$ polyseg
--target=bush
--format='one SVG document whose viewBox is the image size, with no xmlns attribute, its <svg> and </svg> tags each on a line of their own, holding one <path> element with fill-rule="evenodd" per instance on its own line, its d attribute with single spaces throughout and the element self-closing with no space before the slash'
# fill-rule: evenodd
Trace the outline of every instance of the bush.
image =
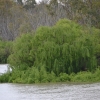
<svg viewBox="0 0 100 100">
<path fill-rule="evenodd" d="M 32 66 L 34 62 L 34 59 L 31 59 L 30 56 L 30 51 L 32 47 L 31 45 L 31 41 L 32 35 L 30 34 L 26 34 L 22 35 L 13 42 L 12 53 L 9 57 L 8 59 L 8 63 L 10 63 L 10 64 L 12 68 L 12 69 L 16 69 L 23 70 L 27 69 L 27 68 Z"/>
<path fill-rule="evenodd" d="M 70 78 L 68 74 L 64 73 L 60 73 L 59 77 L 61 82 L 65 82 L 70 81 Z"/>
<path fill-rule="evenodd" d="M 0 64 L 7 63 L 7 59 L 11 52 L 12 42 L 6 41 L 4 41 L 0 40 Z"/>
<path fill-rule="evenodd" d="M 38 28 L 34 35 L 30 34 L 24 34 L 17 38 L 16 39 L 13 43 L 12 52 L 8 59 L 8 64 L 9 62 L 11 66 L 13 71 L 16 71 L 12 73 L 12 79 L 10 79 L 10 81 L 21 82 L 32 83 L 45 82 L 68 81 L 72 81 L 76 80 L 80 81 L 91 80 L 92 77 L 90 73 L 84 73 L 87 75 L 84 75 L 77 72 L 84 71 L 88 71 L 93 72 L 97 67 L 96 54 L 98 50 L 96 46 L 95 46 L 97 42 L 95 33 L 96 31 L 91 32 L 94 34 L 90 34 L 90 32 L 88 30 L 86 31 L 80 26 L 77 24 L 69 20 L 64 19 L 59 21 L 58 21 L 56 25 L 52 27 L 42 27 Z M 14 75 L 18 74 L 17 71 L 19 71 L 19 75 L 17 75 L 18 79 L 16 81 L 16 76 Z M 79 73 L 72 78 L 73 74 L 70 73 Z M 25 77 L 29 77 L 28 76 L 30 77 L 26 79 Z M 24 75 L 23 73 L 24 70 Z"/>
<path fill-rule="evenodd" d="M 9 81 L 10 73 L 5 73 L 2 75 L 0 75 L 0 83 L 9 82 L 8 79 Z"/>
</svg>

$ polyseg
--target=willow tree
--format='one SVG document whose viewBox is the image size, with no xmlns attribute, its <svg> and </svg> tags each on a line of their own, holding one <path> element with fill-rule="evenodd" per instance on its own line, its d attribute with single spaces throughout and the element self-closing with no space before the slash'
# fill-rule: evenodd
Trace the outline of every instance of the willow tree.
<svg viewBox="0 0 100 100">
<path fill-rule="evenodd" d="M 0 64 L 7 63 L 7 59 L 10 54 L 11 50 L 12 42 L 0 40 Z"/>
<path fill-rule="evenodd" d="M 42 65 L 45 66 L 45 67 L 48 72 L 52 72 L 53 70 L 58 76 L 60 72 L 69 73 L 74 72 L 76 73 L 83 70 L 89 70 L 91 71 L 95 69 L 96 65 L 96 59 L 94 53 L 94 41 L 90 34 L 87 33 L 85 34 L 81 26 L 80 26 L 73 22 L 69 20 L 63 19 L 65 20 L 60 20 L 56 25 L 50 28 L 51 27 L 43 27 L 39 28 L 36 32 L 36 34 L 32 41 L 32 50 L 30 50 L 30 54 L 32 58 L 34 54 L 35 61 L 34 62 L 34 66 L 38 67 L 40 70 L 40 68 Z"/>
<path fill-rule="evenodd" d="M 78 73 L 76 72 L 87 70 L 91 71 L 95 69 L 96 67 L 96 61 L 95 54 L 94 50 L 95 50 L 94 38 L 90 35 L 93 35 L 87 32 L 89 31 L 84 31 L 82 27 L 75 23 L 69 20 L 63 19 L 61 19 L 55 26 L 51 27 L 41 27 L 38 29 L 37 30 L 34 36 L 35 37 L 33 37 L 29 35 L 23 35 L 14 42 L 14 47 L 12 55 L 9 58 L 9 62 L 12 66 L 16 66 L 15 68 L 20 67 L 18 66 L 23 67 L 24 65 L 28 67 L 35 67 L 39 70 L 41 70 L 41 67 L 45 67 L 43 68 L 47 70 L 46 71 L 50 73 L 54 72 L 57 76 L 58 75 L 61 73 L 69 73 L 69 74 L 73 72 Z"/>
<path fill-rule="evenodd" d="M 31 34 L 23 34 L 25 35 L 21 35 L 19 36 L 21 37 L 17 38 L 16 39 L 13 43 L 12 52 L 8 59 L 8 63 L 10 63 L 10 65 L 13 71 L 15 69 L 21 70 L 23 70 L 27 69 L 27 68 L 32 66 L 33 64 L 33 59 L 31 59 L 29 55 L 31 47 L 30 41 L 32 37 Z"/>
</svg>

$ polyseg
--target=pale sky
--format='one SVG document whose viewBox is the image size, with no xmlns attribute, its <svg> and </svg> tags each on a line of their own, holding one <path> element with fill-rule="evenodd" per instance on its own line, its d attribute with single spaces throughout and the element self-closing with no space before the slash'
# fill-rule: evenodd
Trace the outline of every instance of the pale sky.
<svg viewBox="0 0 100 100">
<path fill-rule="evenodd" d="M 48 1 L 49 2 L 51 0 L 34 0 L 38 3 L 42 1 L 47 2 Z"/>
<path fill-rule="evenodd" d="M 38 3 L 42 1 L 43 0 L 34 0 Z M 22 0 L 23 2 L 27 0 Z"/>
<path fill-rule="evenodd" d="M 37 3 L 43 1 L 41 0 L 35 0 Z"/>
</svg>

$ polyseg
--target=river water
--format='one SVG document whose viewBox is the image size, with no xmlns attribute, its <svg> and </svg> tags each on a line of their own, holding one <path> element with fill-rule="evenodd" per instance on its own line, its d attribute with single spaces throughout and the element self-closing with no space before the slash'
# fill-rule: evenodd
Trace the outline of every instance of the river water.
<svg viewBox="0 0 100 100">
<path fill-rule="evenodd" d="M 0 74 L 6 73 L 8 68 L 8 66 L 7 68 L 8 64 L 0 64 Z"/>
<path fill-rule="evenodd" d="M 50 84 L 16 84 L 2 83 L 4 84 L 0 84 L 0 100 L 100 100 L 100 83 L 88 84 L 72 84 L 62 83 L 52 84 L 54 83 Z M 0 67 L 0 72 L 1 70 L 1 65 Z M 3 68 L 2 69 L 3 71 Z"/>
</svg>

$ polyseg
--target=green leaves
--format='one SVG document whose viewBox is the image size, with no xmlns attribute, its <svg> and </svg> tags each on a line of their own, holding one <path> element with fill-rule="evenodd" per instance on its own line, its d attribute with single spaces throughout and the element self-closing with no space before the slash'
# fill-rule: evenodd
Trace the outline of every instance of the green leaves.
<svg viewBox="0 0 100 100">
<path fill-rule="evenodd" d="M 10 63 L 12 67 L 13 66 L 16 68 L 23 69 L 25 67 L 23 66 L 31 67 L 32 66 L 34 61 L 33 62 L 33 58 L 32 60 L 30 56 L 31 45 L 30 40 L 31 42 L 32 35 L 30 34 L 26 34 L 22 35 L 19 39 L 18 37 L 13 43 L 13 50 L 11 51 L 13 51 L 11 55 L 10 55 L 8 59 L 8 63 Z M 23 68 L 21 68 L 22 66 Z"/>
<path fill-rule="evenodd" d="M 49 72 L 53 71 L 57 75 L 58 75 L 62 72 L 69 73 L 75 72 L 75 73 L 81 70 L 85 70 L 85 68 L 90 69 L 93 67 L 89 68 L 91 66 L 95 66 L 93 65 L 95 64 L 91 65 L 91 63 L 90 62 L 94 56 L 94 52 L 91 51 L 94 51 L 93 42 L 91 38 L 91 35 L 87 33 L 88 34 L 84 34 L 83 31 L 82 27 L 81 27 L 73 22 L 63 19 L 65 20 L 61 20 L 54 26 L 52 28 L 44 27 L 39 28 L 36 32 L 36 34 L 33 40 L 33 48 L 31 51 L 31 53 L 34 49 L 35 47 L 35 66 L 41 65 L 45 65 L 46 70 Z M 83 59 L 83 63 L 82 61 Z"/>
<path fill-rule="evenodd" d="M 11 52 L 12 42 L 4 41 L 0 40 L 0 63 L 2 64 L 3 63 L 7 63 L 7 59 Z"/>
<path fill-rule="evenodd" d="M 95 50 L 93 38 L 91 38 L 91 34 L 87 32 L 84 33 L 83 28 L 75 23 L 71 21 L 64 19 L 57 22 L 57 24 L 55 26 L 51 27 L 41 27 L 38 29 L 37 30 L 34 36 L 30 34 L 25 34 L 18 38 L 16 40 L 13 45 L 13 51 L 12 55 L 8 58 L 10 64 L 16 68 L 23 70 L 28 69 L 26 68 L 34 66 L 37 70 L 41 71 L 40 70 L 44 69 L 49 73 L 51 73 L 53 71 L 57 76 L 61 73 L 67 73 L 69 74 L 73 72 L 77 73 L 78 72 L 82 70 L 87 70 L 85 69 L 92 71 L 90 70 L 95 69 L 96 61 L 95 54 L 94 50 Z"/>
</svg>

